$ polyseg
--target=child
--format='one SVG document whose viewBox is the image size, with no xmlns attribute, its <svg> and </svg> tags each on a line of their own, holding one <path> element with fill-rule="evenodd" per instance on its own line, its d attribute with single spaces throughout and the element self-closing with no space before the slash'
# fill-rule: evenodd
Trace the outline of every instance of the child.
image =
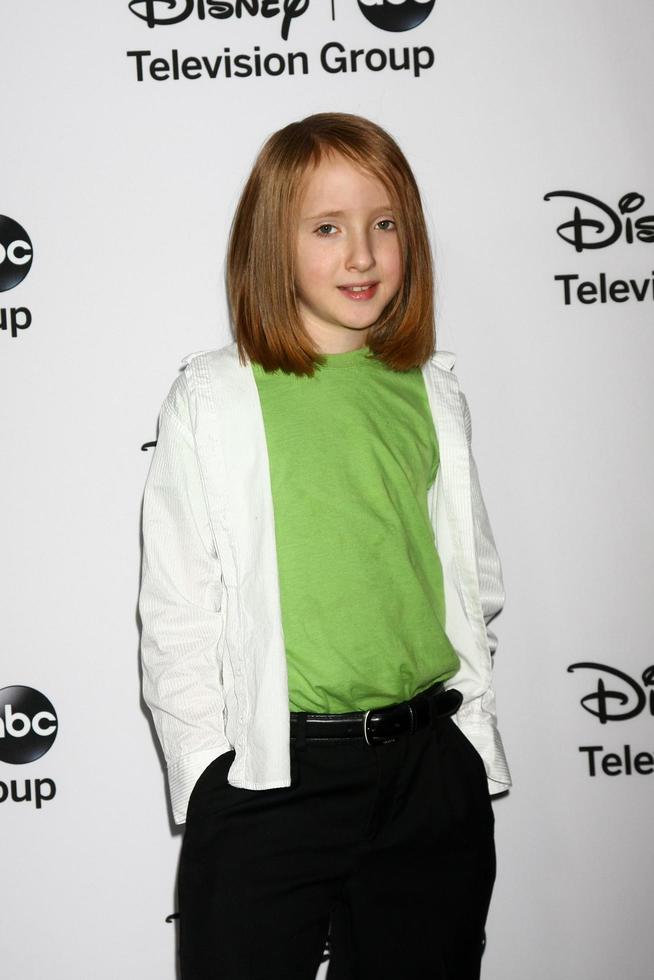
<svg viewBox="0 0 654 980">
<path fill-rule="evenodd" d="M 191 355 L 165 401 L 144 500 L 144 552 L 141 596 L 143 687 L 166 758 L 174 820 L 186 824 L 179 867 L 180 951 L 182 980 L 314 980 L 331 923 L 330 980 L 474 980 L 479 976 L 484 927 L 495 871 L 491 796 L 511 783 L 496 725 L 490 667 L 497 640 L 487 626 L 504 605 L 501 571 L 470 450 L 470 416 L 447 353 L 434 353 L 432 261 L 419 193 L 407 161 L 388 133 L 357 115 L 323 113 L 286 126 L 265 143 L 238 203 L 228 250 L 227 285 L 237 341 L 219 350 Z"/>
</svg>

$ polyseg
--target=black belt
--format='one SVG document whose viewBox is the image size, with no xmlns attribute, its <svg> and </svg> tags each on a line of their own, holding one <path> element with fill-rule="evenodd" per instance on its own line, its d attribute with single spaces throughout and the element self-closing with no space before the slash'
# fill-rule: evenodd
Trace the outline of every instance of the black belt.
<svg viewBox="0 0 654 980">
<path fill-rule="evenodd" d="M 459 708 L 463 699 L 460 692 L 455 689 L 445 689 L 442 683 L 438 683 L 405 702 L 362 711 L 338 714 L 318 714 L 290 712 L 290 738 L 297 737 L 300 718 L 304 719 L 305 739 L 336 739 L 363 738 L 368 745 L 395 741 L 400 735 L 413 733 L 430 724 L 434 718 L 452 716 Z"/>
</svg>

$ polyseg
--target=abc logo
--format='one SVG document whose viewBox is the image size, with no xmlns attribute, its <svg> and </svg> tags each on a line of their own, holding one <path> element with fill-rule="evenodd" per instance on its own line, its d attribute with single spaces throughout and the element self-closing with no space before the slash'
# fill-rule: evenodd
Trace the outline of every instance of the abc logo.
<svg viewBox="0 0 654 980">
<path fill-rule="evenodd" d="M 33 254 L 32 249 L 32 244 L 25 230 L 15 220 L 0 214 L 0 291 L 6 291 L 13 288 L 25 279 L 31 267 Z"/>
<path fill-rule="evenodd" d="M 400 32 L 412 29 L 424 22 L 431 12 L 436 0 L 358 0 L 360 9 L 368 21 L 376 27 L 387 31 Z"/>
<path fill-rule="evenodd" d="M 0 761 L 12 764 L 21 764 L 33 762 L 43 756 L 51 747 L 56 737 L 58 722 L 53 706 L 45 696 L 37 690 L 24 686 L 11 686 L 0 689 Z"/>
</svg>

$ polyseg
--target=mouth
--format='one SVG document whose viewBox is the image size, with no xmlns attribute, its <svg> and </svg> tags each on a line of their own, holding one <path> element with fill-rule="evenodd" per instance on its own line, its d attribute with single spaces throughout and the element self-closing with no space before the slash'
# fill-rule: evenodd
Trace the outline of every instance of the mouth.
<svg viewBox="0 0 654 980">
<path fill-rule="evenodd" d="M 341 292 L 350 299 L 356 302 L 359 302 L 372 299 L 376 292 L 379 283 L 377 281 L 359 284 L 350 284 L 338 287 Z"/>
</svg>

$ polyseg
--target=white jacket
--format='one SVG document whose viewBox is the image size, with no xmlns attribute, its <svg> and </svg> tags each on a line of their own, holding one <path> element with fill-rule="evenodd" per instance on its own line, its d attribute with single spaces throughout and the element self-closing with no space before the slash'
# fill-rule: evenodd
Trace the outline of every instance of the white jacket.
<svg viewBox="0 0 654 980">
<path fill-rule="evenodd" d="M 139 606 L 142 623 L 143 696 L 151 711 L 166 760 L 174 821 L 184 823 L 189 796 L 198 777 L 214 758 L 234 747 L 236 756 L 227 776 L 232 785 L 255 790 L 290 786 L 289 715 L 286 657 L 282 627 L 272 498 L 263 418 L 251 364 L 241 365 L 235 341 L 219 350 L 189 354 L 162 407 L 157 442 L 146 483 L 143 510 L 143 565 Z M 484 759 L 491 793 L 504 791 L 511 781 L 496 723 L 491 657 L 498 642 L 488 626 L 505 602 L 501 569 L 470 449 L 471 425 L 467 404 L 453 373 L 454 355 L 439 351 L 422 368 L 439 444 L 440 465 L 427 501 L 443 571 L 447 635 L 461 658 L 460 670 L 445 686 L 459 689 L 465 699 L 455 719 Z"/>
</svg>

